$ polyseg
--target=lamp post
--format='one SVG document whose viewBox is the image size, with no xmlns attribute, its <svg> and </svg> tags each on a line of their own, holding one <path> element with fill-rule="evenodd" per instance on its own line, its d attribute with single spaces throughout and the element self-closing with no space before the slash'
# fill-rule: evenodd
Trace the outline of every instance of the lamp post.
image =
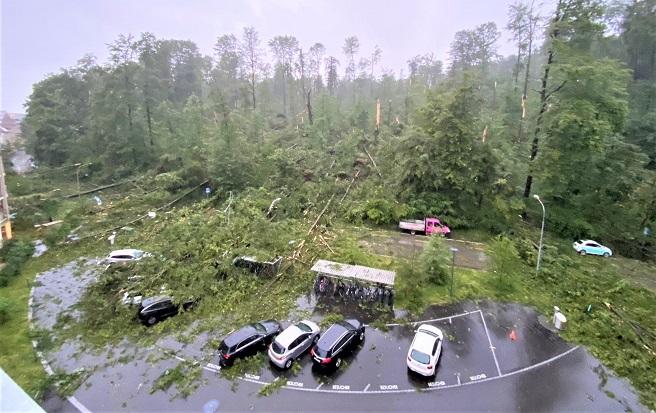
<svg viewBox="0 0 656 413">
<path fill-rule="evenodd" d="M 78 199 L 80 196 L 80 189 L 79 176 L 80 168 L 85 165 L 81 164 L 83 163 L 77 163 L 73 165 L 76 166 L 77 166 L 76 175 L 77 184 L 78 192 Z"/>
<path fill-rule="evenodd" d="M 534 198 L 541 204 L 543 212 L 542 224 L 541 228 L 540 239 L 538 255 L 536 270 L 536 276 L 538 275 L 540 266 L 542 249 L 543 243 L 543 236 L 544 232 L 545 218 L 546 214 L 545 207 L 539 196 L 536 194 L 534 194 Z"/>
<path fill-rule="evenodd" d="M 451 281 L 450 294 L 451 298 L 453 296 L 454 276 L 454 269 L 455 259 L 455 255 L 458 250 L 458 248 L 452 247 L 450 248 L 453 254 L 452 261 Z"/>
</svg>

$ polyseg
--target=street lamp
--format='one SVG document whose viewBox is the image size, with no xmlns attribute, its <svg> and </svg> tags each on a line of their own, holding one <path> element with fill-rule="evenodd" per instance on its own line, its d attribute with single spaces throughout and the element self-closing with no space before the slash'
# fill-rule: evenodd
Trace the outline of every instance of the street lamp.
<svg viewBox="0 0 656 413">
<path fill-rule="evenodd" d="M 538 256 L 537 263 L 536 272 L 536 276 L 538 275 L 540 266 L 542 250 L 543 242 L 544 227 L 545 223 L 545 218 L 546 214 L 545 207 L 539 196 L 536 194 L 534 194 L 534 198 L 541 204 L 543 212 L 542 224 L 541 228 L 540 239 Z"/>
<path fill-rule="evenodd" d="M 73 166 L 77 166 L 76 174 L 78 193 L 78 199 L 80 196 L 80 190 L 79 175 L 80 167 L 84 165 L 80 163 L 77 163 Z"/>
<path fill-rule="evenodd" d="M 458 248 L 452 247 L 450 248 L 453 254 L 452 263 L 451 280 L 450 295 L 452 298 L 453 294 L 454 276 L 454 269 L 455 259 L 455 255 L 458 250 Z"/>
</svg>

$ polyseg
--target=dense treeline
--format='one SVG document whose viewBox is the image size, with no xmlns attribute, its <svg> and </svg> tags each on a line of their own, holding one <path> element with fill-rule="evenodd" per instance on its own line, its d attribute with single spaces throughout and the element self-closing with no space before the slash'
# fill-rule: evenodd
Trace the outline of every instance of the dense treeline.
<svg viewBox="0 0 656 413">
<path fill-rule="evenodd" d="M 511 32 L 517 53 L 506 58 L 497 54 L 500 31 L 493 22 L 458 32 L 450 45 L 448 65 L 428 53 L 409 58 L 407 72 L 380 71 L 384 50 L 362 51 L 357 36 L 345 38 L 341 56 L 329 56 L 321 42 L 305 47 L 291 34 L 264 41 L 254 27 L 217 37 L 213 56 L 203 56 L 192 41 L 158 39 L 151 34 L 121 36 L 109 46 L 110 60 L 100 65 L 92 55 L 34 85 L 22 131 L 38 163 L 51 167 L 90 162 L 89 172 L 106 180 L 116 180 L 144 172 L 156 173 L 171 185 L 181 187 L 209 179 L 213 186 L 227 192 L 261 187 L 290 199 L 286 214 L 297 215 L 307 208 L 325 203 L 333 193 L 343 194 L 349 188 L 349 196 L 340 200 L 343 216 L 355 222 L 389 223 L 401 217 L 441 216 L 453 227 L 482 227 L 495 232 L 511 229 L 522 213 L 542 211 L 532 196 L 537 193 L 547 206 L 550 230 L 566 237 L 593 237 L 621 249 L 626 254 L 643 257 L 650 240 L 642 232 L 656 218 L 656 195 L 653 167 L 656 163 L 656 0 L 559 0 L 547 16 L 540 16 L 533 3 L 519 0 L 510 7 L 506 30 Z"/>
</svg>

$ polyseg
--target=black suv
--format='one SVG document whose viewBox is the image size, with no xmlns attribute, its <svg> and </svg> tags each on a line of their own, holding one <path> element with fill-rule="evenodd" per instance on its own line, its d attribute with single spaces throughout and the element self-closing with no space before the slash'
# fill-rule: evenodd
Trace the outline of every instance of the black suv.
<svg viewBox="0 0 656 413">
<path fill-rule="evenodd" d="M 219 364 L 222 366 L 231 366 L 236 358 L 252 355 L 259 351 L 264 349 L 273 341 L 274 337 L 282 331 L 280 324 L 275 319 L 270 319 L 248 325 L 228 335 L 221 343 L 219 347 Z"/>
<path fill-rule="evenodd" d="M 172 298 L 168 297 L 162 297 L 158 296 L 145 299 L 141 302 L 137 315 L 143 325 L 150 326 L 167 318 L 178 314 L 180 306 L 174 302 Z M 196 304 L 196 300 L 189 300 L 182 303 L 182 307 L 186 311 L 192 308 Z"/>
<path fill-rule="evenodd" d="M 353 349 L 364 340 L 365 334 L 365 325 L 356 319 L 348 319 L 334 324 L 322 335 L 320 339 L 311 351 L 312 358 L 314 366 L 324 368 L 328 367 L 339 368 L 344 357 L 348 356 Z"/>
</svg>

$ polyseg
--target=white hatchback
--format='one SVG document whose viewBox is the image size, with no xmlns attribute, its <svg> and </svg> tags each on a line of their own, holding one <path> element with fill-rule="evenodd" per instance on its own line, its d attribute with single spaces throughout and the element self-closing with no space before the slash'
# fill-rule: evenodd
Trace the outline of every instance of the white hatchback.
<svg viewBox="0 0 656 413">
<path fill-rule="evenodd" d="M 421 375 L 430 377 L 436 375 L 436 369 L 442 349 L 443 334 L 440 329 L 427 324 L 422 324 L 416 331 L 416 333 L 407 355 L 407 363 L 408 369 Z"/>
</svg>

